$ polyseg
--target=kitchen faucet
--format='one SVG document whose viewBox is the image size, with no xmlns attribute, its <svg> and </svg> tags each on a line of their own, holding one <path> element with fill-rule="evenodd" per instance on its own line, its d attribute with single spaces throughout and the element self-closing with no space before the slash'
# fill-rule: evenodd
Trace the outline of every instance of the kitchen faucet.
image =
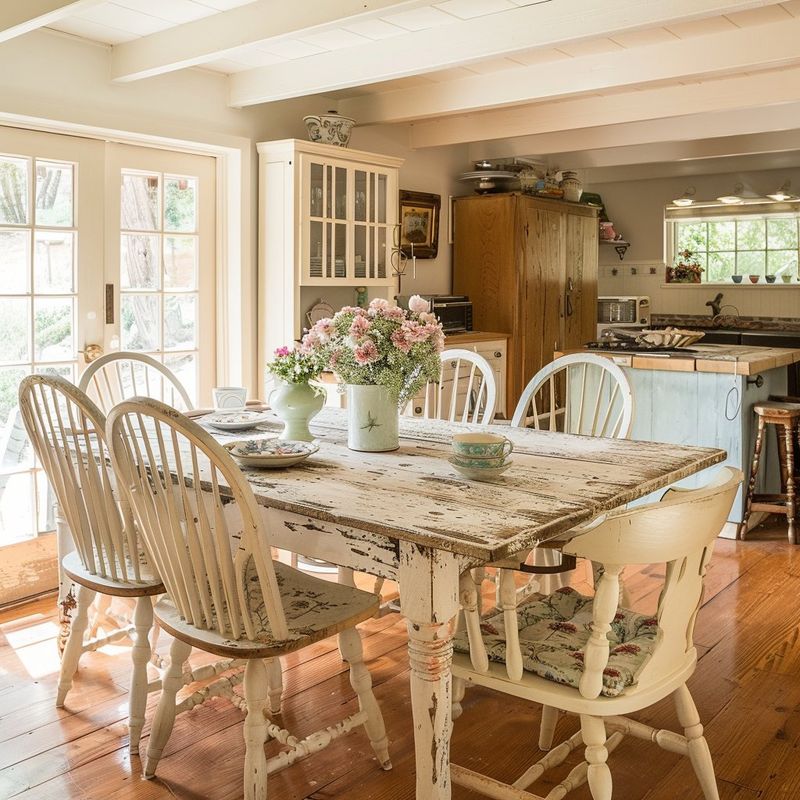
<svg viewBox="0 0 800 800">
<path fill-rule="evenodd" d="M 721 307 L 721 302 L 723 298 L 723 293 L 719 292 L 712 300 L 706 301 L 705 305 L 711 308 L 712 317 L 717 317 L 720 315 Z"/>
</svg>

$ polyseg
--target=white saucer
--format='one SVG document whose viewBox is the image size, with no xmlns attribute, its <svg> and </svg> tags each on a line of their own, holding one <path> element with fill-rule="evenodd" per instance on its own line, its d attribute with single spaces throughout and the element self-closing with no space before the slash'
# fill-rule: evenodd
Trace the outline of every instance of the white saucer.
<svg viewBox="0 0 800 800">
<path fill-rule="evenodd" d="M 266 439 L 239 440 L 223 444 L 224 448 L 240 463 L 246 466 L 264 468 L 277 468 L 288 467 L 301 461 L 319 450 L 319 445 L 310 442 L 270 438 Z"/>
<path fill-rule="evenodd" d="M 267 412 L 257 411 L 240 410 L 238 411 L 223 411 L 215 412 L 204 417 L 203 421 L 217 429 L 225 431 L 240 431 L 253 428 L 259 424 L 264 422 L 271 418 L 271 414 Z"/>
<path fill-rule="evenodd" d="M 496 479 L 512 465 L 513 461 L 508 459 L 498 467 L 469 467 L 459 464 L 453 457 L 447 460 L 459 473 L 470 480 L 485 481 L 491 481 Z"/>
</svg>

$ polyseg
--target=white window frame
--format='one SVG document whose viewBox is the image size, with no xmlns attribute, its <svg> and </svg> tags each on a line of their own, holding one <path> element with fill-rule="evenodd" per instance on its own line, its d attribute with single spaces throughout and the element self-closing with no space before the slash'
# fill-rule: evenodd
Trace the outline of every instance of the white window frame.
<svg viewBox="0 0 800 800">
<path fill-rule="evenodd" d="M 664 230 L 665 252 L 665 261 L 668 266 L 674 264 L 677 256 L 678 223 L 705 223 L 731 221 L 740 222 L 756 219 L 780 219 L 793 218 L 798 226 L 798 269 L 800 269 L 800 203 L 756 203 L 740 205 L 719 205 L 695 207 L 685 207 L 667 206 L 665 210 Z M 758 282 L 764 285 L 781 286 L 786 288 L 797 287 L 798 272 L 795 268 L 793 282 L 785 283 L 779 280 L 771 285 L 762 280 Z M 680 284 L 684 285 L 730 285 L 729 280 L 721 281 L 707 281 L 707 262 L 706 270 L 702 275 L 700 284 Z M 741 251 L 737 248 L 727 252 L 770 252 L 766 241 L 764 251 Z M 735 274 L 746 274 L 738 271 L 738 262 Z"/>
</svg>

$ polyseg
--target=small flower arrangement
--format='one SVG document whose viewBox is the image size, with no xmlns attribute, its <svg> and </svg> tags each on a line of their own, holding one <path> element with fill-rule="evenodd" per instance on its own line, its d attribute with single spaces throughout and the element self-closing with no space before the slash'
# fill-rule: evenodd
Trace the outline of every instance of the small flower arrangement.
<svg viewBox="0 0 800 800">
<path fill-rule="evenodd" d="M 294 349 L 284 346 L 274 350 L 275 359 L 266 365 L 266 369 L 276 377 L 286 383 L 295 384 L 305 384 L 317 378 L 325 367 L 325 361 L 319 353 L 307 352 L 300 349 Z"/>
<path fill-rule="evenodd" d="M 691 250 L 686 249 L 679 252 L 673 266 L 667 268 L 667 282 L 694 283 L 700 283 L 701 279 L 701 275 L 704 271 L 696 257 Z"/>
<path fill-rule="evenodd" d="M 304 336 L 300 348 L 301 353 L 321 358 L 327 366 L 335 372 L 343 384 L 378 385 L 386 388 L 393 401 L 402 404 L 415 394 L 426 382 L 439 380 L 440 370 L 439 354 L 444 346 L 444 336 L 441 325 L 434 314 L 430 312 L 428 302 L 415 294 L 409 299 L 409 311 L 391 305 L 386 299 L 373 299 L 367 308 L 344 307 L 331 318 L 320 319 Z"/>
</svg>

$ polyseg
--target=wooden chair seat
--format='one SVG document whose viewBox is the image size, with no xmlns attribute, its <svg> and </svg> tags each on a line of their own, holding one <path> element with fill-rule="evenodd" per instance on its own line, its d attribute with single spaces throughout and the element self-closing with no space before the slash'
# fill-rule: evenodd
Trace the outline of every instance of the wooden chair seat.
<svg viewBox="0 0 800 800">
<path fill-rule="evenodd" d="M 90 572 L 83 564 L 78 553 L 74 551 L 67 554 L 62 560 L 62 567 L 66 575 L 75 582 L 92 590 L 107 595 L 121 597 L 136 597 L 157 595 L 166 592 L 160 578 L 154 576 L 149 567 L 144 563 L 140 564 L 140 570 L 141 580 L 132 580 L 128 581 L 116 580 Z M 132 562 L 126 556 L 126 563 L 132 572 Z"/>
<path fill-rule="evenodd" d="M 256 635 L 251 639 L 245 638 L 233 640 L 220 634 L 217 630 L 203 630 L 185 620 L 171 600 L 165 596 L 154 608 L 156 617 L 165 629 L 175 637 L 204 650 L 218 655 L 237 658 L 269 658 L 292 652 L 338 633 L 372 617 L 379 608 L 380 598 L 375 594 L 340 584 L 323 580 L 279 562 L 274 562 L 276 578 L 289 632 L 289 638 L 276 638 L 272 633 L 266 610 L 266 606 L 256 570 L 254 559 L 250 557 L 245 568 L 244 581 L 248 609 L 257 623 Z"/>
<path fill-rule="evenodd" d="M 517 627 L 524 671 L 578 689 L 583 669 L 583 651 L 590 637 L 593 614 L 593 598 L 582 595 L 569 586 L 548 595 L 533 595 L 517 608 Z M 635 683 L 637 674 L 654 648 L 658 631 L 657 620 L 650 615 L 644 615 L 618 607 L 609 634 L 610 649 L 607 667 L 603 673 L 602 695 L 613 698 Z M 483 617 L 480 627 L 489 660 L 501 664 L 506 663 L 506 637 L 503 611 L 497 609 Z M 458 652 L 469 653 L 469 638 L 465 629 L 455 636 L 454 649 Z"/>
</svg>

